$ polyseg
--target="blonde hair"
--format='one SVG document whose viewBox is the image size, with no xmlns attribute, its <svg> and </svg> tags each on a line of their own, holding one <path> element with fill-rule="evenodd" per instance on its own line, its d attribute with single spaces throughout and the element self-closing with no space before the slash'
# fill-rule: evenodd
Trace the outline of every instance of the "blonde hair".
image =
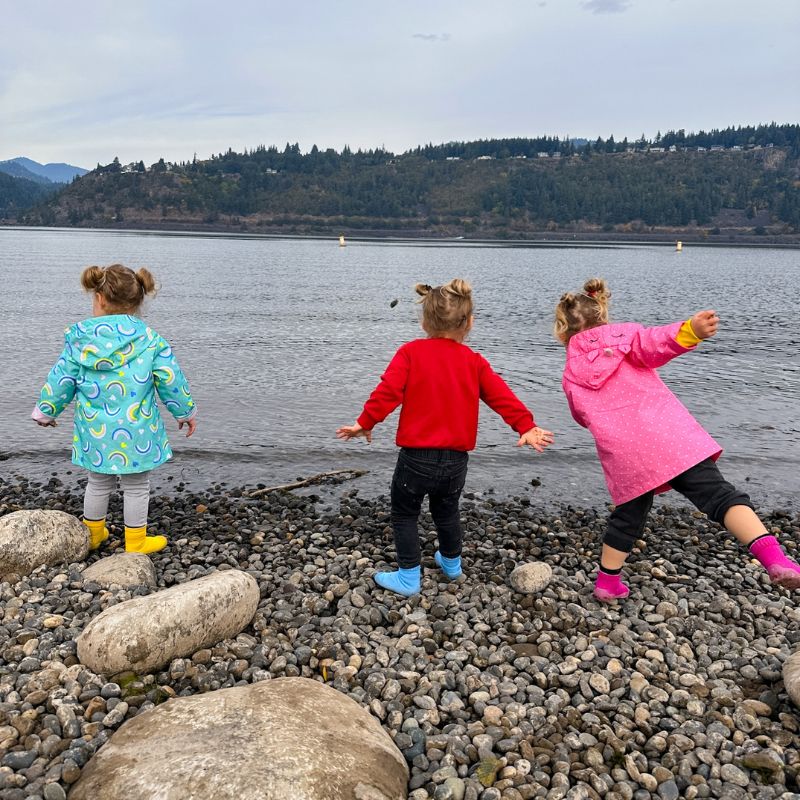
<svg viewBox="0 0 800 800">
<path fill-rule="evenodd" d="M 86 291 L 95 292 L 103 297 L 107 310 L 112 313 L 134 313 L 138 311 L 147 295 L 156 295 L 156 285 L 154 277 L 146 268 L 141 268 L 136 272 L 121 264 L 113 264 L 107 267 L 93 266 L 88 267 L 81 273 L 81 284 Z"/>
<path fill-rule="evenodd" d="M 468 330 L 470 321 L 473 311 L 472 288 L 468 282 L 457 277 L 444 285 L 435 287 L 425 284 L 416 284 L 415 290 L 422 298 L 418 301 L 422 306 L 422 325 L 425 331 L 430 334 L 450 332 L 463 329 Z"/>
<path fill-rule="evenodd" d="M 585 282 L 582 292 L 573 293 L 569 292 L 563 294 L 555 310 L 554 336 L 566 346 L 572 336 L 584 330 L 608 323 L 608 311 L 611 294 L 605 281 L 601 278 L 591 278 Z"/>
</svg>

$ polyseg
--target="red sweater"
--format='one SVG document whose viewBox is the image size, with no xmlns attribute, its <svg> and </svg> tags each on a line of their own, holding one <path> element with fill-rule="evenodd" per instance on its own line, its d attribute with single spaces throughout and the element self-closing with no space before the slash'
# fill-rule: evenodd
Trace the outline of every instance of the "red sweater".
<svg viewBox="0 0 800 800">
<path fill-rule="evenodd" d="M 465 345 L 447 338 L 429 338 L 411 341 L 399 348 L 366 404 L 356 423 L 369 431 L 402 404 L 396 442 L 399 447 L 448 449 L 463 451 L 473 450 L 476 445 L 479 405 L 481 399 L 520 435 L 536 426 L 532 414 L 514 394 L 500 376 L 494 372 L 486 359 Z"/>
</svg>

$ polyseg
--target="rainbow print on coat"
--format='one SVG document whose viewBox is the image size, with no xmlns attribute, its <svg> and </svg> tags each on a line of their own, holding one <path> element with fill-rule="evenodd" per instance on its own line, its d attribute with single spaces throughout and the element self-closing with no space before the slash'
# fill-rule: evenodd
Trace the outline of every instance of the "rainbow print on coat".
<svg viewBox="0 0 800 800">
<path fill-rule="evenodd" d="M 172 454 L 156 398 L 160 400 L 178 421 L 190 419 L 196 412 L 187 381 L 167 342 L 138 318 L 128 315 L 110 315 L 84 320 L 66 330 L 64 350 L 51 370 L 43 387 L 37 407 L 45 415 L 55 418 L 74 400 L 75 406 L 72 463 L 92 471 L 109 474 L 124 474 L 148 471 L 170 459 Z"/>
</svg>

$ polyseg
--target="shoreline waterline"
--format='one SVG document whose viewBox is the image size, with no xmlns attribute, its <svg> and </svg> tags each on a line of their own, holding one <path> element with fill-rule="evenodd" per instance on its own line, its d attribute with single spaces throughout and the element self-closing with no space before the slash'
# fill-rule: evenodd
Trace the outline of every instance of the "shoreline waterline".
<svg viewBox="0 0 800 800">
<path fill-rule="evenodd" d="M 489 248 L 620 249 L 653 247 L 674 249 L 678 240 L 687 248 L 748 248 L 758 250 L 800 250 L 800 242 L 712 241 L 691 238 L 694 234 L 679 232 L 674 234 L 653 234 L 653 239 L 603 237 L 599 233 L 596 238 L 566 237 L 552 237 L 516 239 L 510 238 L 497 239 L 485 238 L 417 236 L 372 236 L 346 233 L 347 243 L 377 245 L 470 248 Z M 0 230 L 63 233 L 81 232 L 86 233 L 113 233 L 119 235 L 245 240 L 286 241 L 318 241 L 336 243 L 339 238 L 339 233 L 318 234 L 258 233 L 227 230 L 148 227 L 136 228 L 112 227 L 73 227 L 6 225 L 0 223 Z"/>
</svg>

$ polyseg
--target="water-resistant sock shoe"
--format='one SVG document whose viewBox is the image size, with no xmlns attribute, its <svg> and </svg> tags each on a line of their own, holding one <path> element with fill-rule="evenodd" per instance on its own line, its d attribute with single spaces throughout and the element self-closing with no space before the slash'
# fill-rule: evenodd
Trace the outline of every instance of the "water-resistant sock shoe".
<svg viewBox="0 0 800 800">
<path fill-rule="evenodd" d="M 455 580 L 462 575 L 461 562 L 461 556 L 453 557 L 443 557 L 438 549 L 434 555 L 434 560 L 448 580 Z"/>
<path fill-rule="evenodd" d="M 152 536 L 146 536 L 146 526 L 135 528 L 125 527 L 125 548 L 126 552 L 134 552 L 146 554 L 159 551 L 163 549 L 167 546 L 167 541 L 166 537 L 160 535 Z"/>
<path fill-rule="evenodd" d="M 381 587 L 407 597 L 420 592 L 420 583 L 421 569 L 419 565 L 415 567 L 408 569 L 401 568 L 394 572 L 381 572 L 374 575 L 375 582 Z"/>
<path fill-rule="evenodd" d="M 764 535 L 759 537 L 750 544 L 749 549 L 753 556 L 758 559 L 767 571 L 771 581 L 777 585 L 790 589 L 800 589 L 800 566 L 786 555 L 776 538 L 771 535 Z"/>
<path fill-rule="evenodd" d="M 599 570 L 595 583 L 594 590 L 594 597 L 600 601 L 607 603 L 622 599 L 629 595 L 629 587 L 623 583 L 619 574 L 609 574 Z"/>
<path fill-rule="evenodd" d="M 105 519 L 95 520 L 83 519 L 83 524 L 88 528 L 90 535 L 90 550 L 94 550 L 100 547 L 101 543 L 105 541 L 109 536 L 109 532 L 105 525 Z"/>
</svg>

